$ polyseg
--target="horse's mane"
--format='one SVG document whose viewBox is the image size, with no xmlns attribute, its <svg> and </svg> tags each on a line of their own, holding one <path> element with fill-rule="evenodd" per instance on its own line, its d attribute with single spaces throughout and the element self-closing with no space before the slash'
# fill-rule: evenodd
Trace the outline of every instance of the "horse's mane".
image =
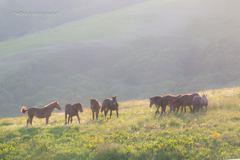
<svg viewBox="0 0 240 160">
<path fill-rule="evenodd" d="M 53 102 L 43 107 L 45 108 L 58 104 L 58 102 L 56 101 Z"/>
<path fill-rule="evenodd" d="M 153 96 L 155 97 L 151 97 L 151 99 L 162 98 L 162 96 Z"/>
<path fill-rule="evenodd" d="M 96 99 L 90 99 L 93 100 L 94 103 L 99 103 L 101 106 L 101 103 Z"/>
</svg>

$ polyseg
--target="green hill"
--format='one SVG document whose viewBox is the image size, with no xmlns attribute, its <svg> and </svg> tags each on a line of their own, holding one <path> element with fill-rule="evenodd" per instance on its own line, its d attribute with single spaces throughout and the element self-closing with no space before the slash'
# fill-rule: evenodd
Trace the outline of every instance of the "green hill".
<svg viewBox="0 0 240 160">
<path fill-rule="evenodd" d="M 155 106 L 149 109 L 149 100 L 135 100 L 119 103 L 119 119 L 115 118 L 117 113 L 113 112 L 112 119 L 105 118 L 102 113 L 98 120 L 92 120 L 90 108 L 84 108 L 83 114 L 80 112 L 81 124 L 77 124 L 77 118 L 73 117 L 73 123 L 68 125 L 64 125 L 64 113 L 54 113 L 50 118 L 49 125 L 44 128 L 45 119 L 33 118 L 33 127 L 25 128 L 27 116 L 12 118 L 4 118 L 0 119 L 0 159 L 236 159 L 240 157 L 240 152 L 239 148 L 240 142 L 240 134 L 239 97 L 240 87 L 236 88 L 230 88 L 200 92 L 200 94 L 207 94 L 209 101 L 208 111 L 204 109 L 198 113 L 194 114 L 190 113 L 188 108 L 187 113 L 169 113 L 169 106 L 166 113 L 160 116 L 154 117 L 155 113 Z M 63 110 L 64 104 L 60 104 Z"/>
<path fill-rule="evenodd" d="M 21 115 L 17 110 L 23 106 L 32 107 L 30 106 L 42 107 L 51 102 L 57 100 L 62 104 L 82 102 L 85 108 L 89 105 L 89 98 L 103 99 L 115 94 L 121 102 L 133 99 L 145 99 L 152 95 L 159 94 L 179 94 L 219 88 L 239 86 L 240 73 L 238 69 L 240 65 L 239 44 L 239 12 L 236 8 L 238 1 L 232 3 L 213 1 L 207 4 L 203 1 L 195 1 L 185 0 L 180 2 L 176 0 L 161 1 L 151 0 L 146 2 L 90 17 L 83 20 L 70 23 L 64 25 L 0 43 L 0 76 L 0 101 L 1 117 L 12 117 Z"/>
</svg>

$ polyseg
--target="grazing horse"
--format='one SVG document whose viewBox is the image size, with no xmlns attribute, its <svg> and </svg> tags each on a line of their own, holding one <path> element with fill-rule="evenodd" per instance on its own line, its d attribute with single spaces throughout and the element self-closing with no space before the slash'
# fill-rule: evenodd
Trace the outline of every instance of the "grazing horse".
<svg viewBox="0 0 240 160">
<path fill-rule="evenodd" d="M 98 117 L 99 111 L 101 107 L 101 106 L 100 102 L 96 99 L 90 99 L 90 107 L 92 111 L 93 121 L 94 119 L 94 112 L 96 112 L 96 118 L 98 121 Z"/>
<path fill-rule="evenodd" d="M 70 118 L 71 120 L 71 124 L 72 122 L 72 118 L 73 116 L 77 116 L 79 124 L 80 124 L 80 120 L 78 112 L 78 110 L 81 112 L 83 112 L 82 106 L 83 107 L 81 103 L 76 103 L 72 105 L 71 104 L 67 104 L 65 107 L 65 124 L 69 123 Z M 67 120 L 67 115 L 69 115 L 68 119 L 68 123 Z"/>
<path fill-rule="evenodd" d="M 206 95 L 202 95 L 202 97 L 198 96 L 195 96 L 193 99 L 193 112 L 197 112 L 196 111 L 198 112 L 201 107 L 201 110 L 203 106 L 206 106 L 206 111 L 208 106 L 208 101 L 206 97 Z"/>
<path fill-rule="evenodd" d="M 181 110 L 181 114 L 183 110 L 183 107 L 186 113 L 186 106 L 189 106 L 190 110 L 192 111 L 191 105 L 193 105 L 193 99 L 195 96 L 199 96 L 199 94 L 197 93 L 193 93 L 189 95 L 183 95 L 178 98 L 175 100 L 173 102 L 174 106 L 173 104 L 173 110 L 174 112 L 177 107 L 177 113 L 178 111 L 180 106 L 182 106 Z"/>
<path fill-rule="evenodd" d="M 23 113 L 28 112 L 28 117 L 26 127 L 28 127 L 28 126 L 29 121 L 32 127 L 32 121 L 34 116 L 36 116 L 38 118 L 46 118 L 46 122 L 45 127 L 48 123 L 49 117 L 50 117 L 52 112 L 54 108 L 58 108 L 56 109 L 61 110 L 61 108 L 58 102 L 54 101 L 56 102 L 53 102 L 49 104 L 42 108 L 40 108 L 32 107 L 28 109 L 24 106 L 22 107 L 20 111 Z"/>
<path fill-rule="evenodd" d="M 149 98 L 150 100 L 149 108 L 150 106 L 151 108 L 154 103 L 157 109 L 155 113 L 155 117 L 158 112 L 159 114 L 159 108 L 162 107 L 162 110 L 161 115 L 164 111 L 165 113 L 165 108 L 163 108 L 161 100 L 162 100 L 162 96 L 156 96 Z"/>
<path fill-rule="evenodd" d="M 112 110 L 116 110 L 117 117 L 118 119 L 118 102 L 116 96 L 112 96 L 112 99 L 105 99 L 102 104 L 101 113 L 104 111 L 105 118 L 107 114 L 110 109 L 110 117 L 111 119 L 112 111 Z"/>
</svg>

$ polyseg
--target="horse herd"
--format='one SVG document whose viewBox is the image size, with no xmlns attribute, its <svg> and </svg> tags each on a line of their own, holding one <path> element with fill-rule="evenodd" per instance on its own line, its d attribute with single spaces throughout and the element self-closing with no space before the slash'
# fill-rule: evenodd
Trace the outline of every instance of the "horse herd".
<svg viewBox="0 0 240 160">
<path fill-rule="evenodd" d="M 29 122 L 32 127 L 32 121 L 34 116 L 38 118 L 46 118 L 46 122 L 45 127 L 48 123 L 49 117 L 50 117 L 52 112 L 55 108 L 59 110 L 61 110 L 61 108 L 58 102 L 57 103 L 56 101 L 49 104 L 42 108 L 40 108 L 32 107 L 28 109 L 24 106 L 22 107 L 20 111 L 23 113 L 28 112 L 28 117 L 26 125 L 27 128 Z M 118 102 L 116 96 L 112 96 L 112 99 L 104 99 L 103 103 L 102 104 L 102 108 L 101 105 L 101 103 L 96 99 L 90 99 L 90 107 L 92 111 L 92 116 L 94 121 L 94 112 L 96 115 L 96 119 L 98 119 L 99 110 L 101 109 L 101 114 L 104 110 L 104 113 L 105 117 L 106 117 L 109 110 L 110 110 L 110 117 L 111 119 L 112 111 L 112 110 L 116 110 L 117 116 L 118 118 Z M 70 119 L 72 123 L 72 117 L 77 115 L 78 121 L 80 124 L 80 119 L 78 113 L 78 111 L 83 112 L 83 105 L 80 103 L 76 103 L 74 104 L 67 104 L 65 107 L 65 124 L 69 123 Z M 67 115 L 69 115 L 68 118 L 68 122 L 67 119 Z"/>
<path fill-rule="evenodd" d="M 159 108 L 162 107 L 162 111 L 161 114 L 166 112 L 166 106 L 169 105 L 170 107 L 170 112 L 175 110 L 177 107 L 177 113 L 181 105 L 181 111 L 182 113 L 184 107 L 185 113 L 186 111 L 186 106 L 189 106 L 190 110 L 194 112 L 198 112 L 201 107 L 206 106 L 207 111 L 208 101 L 205 95 L 204 94 L 201 98 L 198 93 L 193 93 L 189 95 L 182 95 L 174 96 L 167 94 L 169 95 L 161 96 L 156 96 L 149 98 L 150 100 L 150 106 L 151 108 L 154 103 L 157 109 L 155 115 L 159 112 Z M 49 104 L 42 108 L 40 108 L 32 107 L 28 109 L 24 106 L 19 110 L 23 113 L 28 112 L 28 117 L 26 125 L 27 128 L 29 122 L 32 127 L 32 121 L 34 116 L 38 118 L 46 118 L 46 124 L 44 125 L 47 125 L 52 112 L 55 108 L 59 110 L 61 110 L 59 103 L 55 101 Z M 90 99 L 90 107 L 92 111 L 92 116 L 94 121 L 94 112 L 96 115 L 96 119 L 98 119 L 99 110 L 101 109 L 101 113 L 104 112 L 105 117 L 106 117 L 109 110 L 110 110 L 110 117 L 111 119 L 113 109 L 114 110 L 116 110 L 117 118 L 118 116 L 118 102 L 116 96 L 112 96 L 112 99 L 104 99 L 104 100 L 101 108 L 101 103 L 96 99 Z M 83 105 L 80 103 L 77 103 L 73 104 L 67 104 L 65 107 L 65 124 L 69 123 L 70 120 L 72 123 L 72 117 L 77 115 L 78 121 L 80 124 L 80 119 L 78 113 L 78 111 L 83 112 Z M 192 110 L 191 105 L 193 105 L 193 109 Z M 67 115 L 69 115 L 68 120 L 67 119 Z"/>
<path fill-rule="evenodd" d="M 150 106 L 151 108 L 154 103 L 157 109 L 155 115 L 155 117 L 158 112 L 159 114 L 159 108 L 162 107 L 162 111 L 161 114 L 166 112 L 166 106 L 169 105 L 170 107 L 170 112 L 173 111 L 175 111 L 175 109 L 179 110 L 179 109 L 181 105 L 181 112 L 183 111 L 183 107 L 186 113 L 186 106 L 189 106 L 190 110 L 194 112 L 198 112 L 201 107 L 206 106 L 206 111 L 208 106 L 208 101 L 206 97 L 206 95 L 202 95 L 202 97 L 200 97 L 198 93 L 193 93 L 191 94 L 187 94 L 183 95 L 173 96 L 168 94 L 164 96 L 156 96 L 149 98 L 150 100 Z M 193 110 L 191 107 L 193 104 Z"/>
</svg>

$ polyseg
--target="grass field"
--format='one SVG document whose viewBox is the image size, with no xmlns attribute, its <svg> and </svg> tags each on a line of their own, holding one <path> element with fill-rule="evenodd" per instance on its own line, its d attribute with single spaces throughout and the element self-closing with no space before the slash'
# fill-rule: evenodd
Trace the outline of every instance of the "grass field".
<svg viewBox="0 0 240 160">
<path fill-rule="evenodd" d="M 81 124 L 77 124 L 77 118 L 73 117 L 73 123 L 68 125 L 64 125 L 64 113 L 53 113 L 50 119 L 49 125 L 45 127 L 45 119 L 40 119 L 34 118 L 32 127 L 25 128 L 27 116 L 0 119 L 0 159 L 99 159 L 227 159 L 240 158 L 240 117 L 239 112 L 240 94 L 240 88 L 229 88 L 227 89 L 215 90 L 200 92 L 200 94 L 208 94 L 209 104 L 208 110 L 203 109 L 200 113 L 194 114 L 190 113 L 188 108 L 187 113 L 169 113 L 169 107 L 167 113 L 162 115 L 154 117 L 155 111 L 155 106 L 149 109 L 149 100 L 121 102 L 119 105 L 120 108 L 118 120 L 114 111 L 112 119 L 106 118 L 101 114 L 98 120 L 92 120 L 90 108 L 84 108 L 84 112 L 80 114 Z M 63 112 L 64 104 L 60 104 Z"/>
</svg>

